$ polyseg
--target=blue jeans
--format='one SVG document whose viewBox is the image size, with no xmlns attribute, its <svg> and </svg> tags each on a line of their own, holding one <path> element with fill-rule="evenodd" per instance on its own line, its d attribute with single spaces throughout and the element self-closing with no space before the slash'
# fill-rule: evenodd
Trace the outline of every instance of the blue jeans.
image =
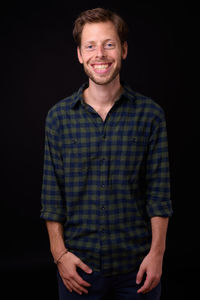
<svg viewBox="0 0 200 300">
<path fill-rule="evenodd" d="M 78 270 L 78 272 L 83 279 L 91 284 L 91 287 L 88 288 L 88 294 L 84 294 L 80 295 L 75 292 L 70 293 L 65 286 L 58 272 L 58 277 L 59 300 L 72 300 L 70 299 L 79 300 L 83 299 L 94 300 L 159 300 L 161 293 L 161 285 L 159 282 L 158 286 L 148 293 L 146 294 L 137 294 L 137 291 L 143 283 L 139 285 L 136 284 L 136 278 L 137 272 L 131 272 L 126 274 L 116 275 L 108 277 L 103 276 L 102 272 L 95 272 L 94 270 L 92 274 L 88 274 L 81 270 Z"/>
</svg>

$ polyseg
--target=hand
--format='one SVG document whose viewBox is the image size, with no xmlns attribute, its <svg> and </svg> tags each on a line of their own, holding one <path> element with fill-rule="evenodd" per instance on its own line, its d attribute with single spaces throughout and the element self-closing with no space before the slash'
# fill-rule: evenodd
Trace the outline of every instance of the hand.
<svg viewBox="0 0 200 300">
<path fill-rule="evenodd" d="M 67 252 L 60 260 L 58 264 L 58 269 L 63 282 L 67 288 L 70 292 L 74 291 L 81 295 L 83 293 L 87 294 L 88 292 L 86 288 L 91 286 L 88 282 L 84 281 L 79 275 L 76 270 L 77 267 L 81 268 L 81 269 L 87 273 L 92 273 L 92 270 L 85 264 L 76 256 L 72 253 L 71 252 Z"/>
<path fill-rule="evenodd" d="M 140 284 L 142 280 L 145 273 L 146 273 L 146 277 L 145 281 L 143 285 L 137 292 L 138 293 L 142 293 L 144 294 L 150 291 L 157 286 L 160 281 L 162 273 L 162 268 L 163 256 L 161 255 L 156 255 L 149 252 L 149 254 L 145 257 L 140 266 L 139 270 L 137 274 L 136 281 L 137 284 Z"/>
</svg>

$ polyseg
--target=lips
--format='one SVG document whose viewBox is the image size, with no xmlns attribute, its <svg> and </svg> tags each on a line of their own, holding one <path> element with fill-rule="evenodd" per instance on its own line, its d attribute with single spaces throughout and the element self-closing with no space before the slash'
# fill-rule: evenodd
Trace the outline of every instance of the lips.
<svg viewBox="0 0 200 300">
<path fill-rule="evenodd" d="M 112 64 L 113 63 L 95 63 L 97 64 L 93 63 L 95 64 L 91 64 L 92 67 L 96 73 L 104 73 L 108 72 Z"/>
</svg>

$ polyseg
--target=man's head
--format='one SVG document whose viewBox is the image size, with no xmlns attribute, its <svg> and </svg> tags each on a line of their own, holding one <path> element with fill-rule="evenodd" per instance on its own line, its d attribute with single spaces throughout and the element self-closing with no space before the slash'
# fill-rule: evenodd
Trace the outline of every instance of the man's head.
<svg viewBox="0 0 200 300">
<path fill-rule="evenodd" d="M 73 32 L 73 36 L 76 43 L 79 48 L 81 45 L 81 37 L 83 28 L 85 24 L 90 23 L 96 23 L 107 22 L 109 21 L 113 23 L 117 32 L 122 45 L 126 40 L 127 42 L 128 32 L 128 27 L 125 21 L 117 14 L 107 9 L 100 8 L 96 8 L 94 9 L 88 10 L 81 13 L 77 19 L 75 20 Z"/>
<path fill-rule="evenodd" d="M 85 72 L 92 81 L 101 85 L 107 84 L 117 77 L 121 68 L 121 60 L 126 58 L 127 54 L 127 36 L 128 30 L 126 24 L 121 17 L 111 11 L 100 8 L 93 9 L 84 12 L 76 19 L 73 32 L 74 38 L 77 44 L 77 49 L 79 62 L 83 64 Z"/>
</svg>

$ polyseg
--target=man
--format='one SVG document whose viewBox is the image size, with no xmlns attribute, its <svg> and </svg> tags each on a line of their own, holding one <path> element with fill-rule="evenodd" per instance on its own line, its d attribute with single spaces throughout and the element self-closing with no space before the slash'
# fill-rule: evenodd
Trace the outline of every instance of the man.
<svg viewBox="0 0 200 300">
<path fill-rule="evenodd" d="M 127 39 L 127 27 L 124 21 L 116 14 L 108 10 L 98 8 L 83 12 L 76 20 L 73 33 L 77 46 L 78 58 L 90 80 L 70 97 L 59 102 L 49 111 L 46 121 L 46 134 L 41 217 L 46 220 L 52 254 L 58 268 L 59 299 L 142 299 L 160 299 L 160 282 L 168 221 L 172 213 L 169 191 L 169 173 L 165 119 L 163 111 L 154 101 L 135 92 L 125 83 L 120 82 L 120 72 L 122 60 L 126 59 L 128 50 Z"/>
</svg>

